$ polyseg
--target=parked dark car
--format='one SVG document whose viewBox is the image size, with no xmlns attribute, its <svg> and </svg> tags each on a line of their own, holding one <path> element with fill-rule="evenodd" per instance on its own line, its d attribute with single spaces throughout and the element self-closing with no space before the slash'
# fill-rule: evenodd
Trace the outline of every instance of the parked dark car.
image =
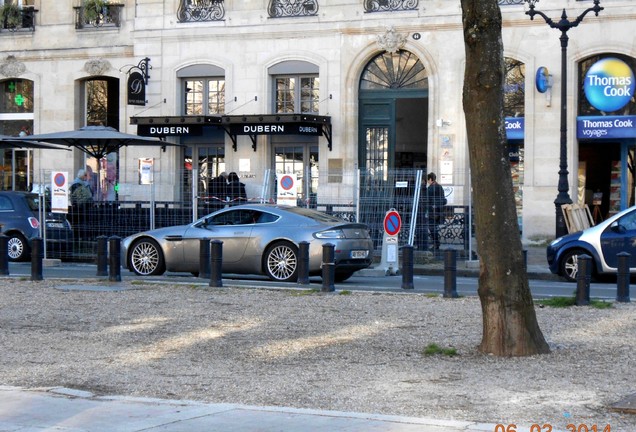
<svg viewBox="0 0 636 432">
<path fill-rule="evenodd" d="M 595 226 L 582 231 L 566 235 L 555 239 L 547 248 L 547 259 L 551 272 L 562 276 L 570 281 L 575 281 L 578 271 L 578 257 L 583 254 L 589 255 L 592 259 L 592 275 L 616 274 L 618 265 L 617 253 L 626 252 L 631 255 L 629 265 L 631 272 L 636 271 L 636 207 L 632 207 L 614 215 Z"/>
<path fill-rule="evenodd" d="M 309 243 L 309 274 L 320 276 L 323 250 L 323 245 L 329 243 L 334 245 L 335 281 L 344 281 L 356 271 L 368 267 L 372 261 L 373 246 L 368 227 L 364 224 L 347 222 L 321 212 L 305 208 L 263 204 L 252 204 L 226 208 L 210 214 L 188 225 L 170 227 L 142 232 L 126 238 L 122 241 L 123 264 L 138 275 L 159 275 L 166 271 L 195 273 L 199 272 L 200 250 L 200 239 L 222 240 L 222 271 L 226 273 L 249 274 L 263 274 L 276 281 L 296 281 L 298 276 L 299 243 L 305 241 Z"/>
<path fill-rule="evenodd" d="M 39 237 L 46 239 L 46 258 L 66 258 L 71 250 L 73 236 L 70 224 L 67 220 L 65 214 L 50 212 L 50 206 L 40 202 L 40 195 L 32 193 L 13 191 L 0 191 L 0 222 L 2 234 L 8 237 L 8 256 L 10 261 L 23 261 L 31 258 L 31 243 L 34 238 Z M 39 212 L 46 213 L 46 233 L 41 232 Z"/>
</svg>

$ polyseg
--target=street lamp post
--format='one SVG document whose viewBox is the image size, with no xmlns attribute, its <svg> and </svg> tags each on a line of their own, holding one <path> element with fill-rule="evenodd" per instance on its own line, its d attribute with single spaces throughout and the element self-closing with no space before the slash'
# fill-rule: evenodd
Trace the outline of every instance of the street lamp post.
<svg viewBox="0 0 636 432">
<path fill-rule="evenodd" d="M 564 8 L 560 20 L 556 22 L 540 11 L 535 9 L 535 4 L 540 0 L 525 0 L 529 6 L 529 10 L 525 12 L 533 20 L 536 14 L 541 16 L 550 27 L 561 31 L 560 41 L 561 43 L 561 96 L 560 101 L 561 105 L 560 116 L 560 156 L 558 189 L 558 193 L 554 202 L 556 209 L 556 236 L 559 237 L 567 233 L 563 212 L 561 206 L 565 204 L 572 204 L 569 194 L 567 152 L 567 88 L 566 82 L 567 74 L 567 64 L 568 30 L 579 25 L 588 13 L 594 12 L 596 16 L 605 8 L 600 6 L 600 0 L 594 0 L 594 6 L 587 9 L 581 13 L 574 21 L 569 21 Z"/>
</svg>

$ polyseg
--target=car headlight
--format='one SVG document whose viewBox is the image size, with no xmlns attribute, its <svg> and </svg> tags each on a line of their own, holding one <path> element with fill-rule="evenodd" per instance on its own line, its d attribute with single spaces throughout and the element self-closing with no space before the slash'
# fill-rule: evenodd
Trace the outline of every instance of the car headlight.
<svg viewBox="0 0 636 432">
<path fill-rule="evenodd" d="M 345 238 L 345 235 L 343 231 L 339 229 L 334 229 L 332 230 L 328 230 L 317 232 L 313 234 L 315 238 L 322 239 L 340 239 Z"/>
</svg>

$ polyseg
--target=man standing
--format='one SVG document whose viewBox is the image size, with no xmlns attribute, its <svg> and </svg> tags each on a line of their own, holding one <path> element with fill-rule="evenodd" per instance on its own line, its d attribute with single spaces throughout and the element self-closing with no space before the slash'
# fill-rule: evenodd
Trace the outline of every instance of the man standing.
<svg viewBox="0 0 636 432">
<path fill-rule="evenodd" d="M 447 203 L 442 186 L 436 182 L 436 173 L 430 172 L 427 176 L 427 186 L 425 196 L 425 206 L 427 213 L 427 226 L 430 231 L 433 244 L 433 250 L 439 250 L 440 244 L 439 233 L 438 229 L 444 217 L 444 207 Z"/>
</svg>

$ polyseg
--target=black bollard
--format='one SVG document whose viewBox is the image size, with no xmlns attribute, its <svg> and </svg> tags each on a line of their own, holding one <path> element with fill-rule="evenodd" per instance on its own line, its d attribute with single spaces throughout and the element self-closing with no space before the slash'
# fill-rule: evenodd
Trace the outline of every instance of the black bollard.
<svg viewBox="0 0 636 432">
<path fill-rule="evenodd" d="M 630 302 L 630 273 L 629 264 L 631 256 L 628 252 L 621 252 L 617 254 L 618 259 L 617 278 L 617 289 L 616 302 Z"/>
<path fill-rule="evenodd" d="M 43 280 L 43 242 L 42 238 L 37 237 L 32 239 L 31 246 L 31 281 L 39 281 Z"/>
<path fill-rule="evenodd" d="M 212 240 L 210 243 L 210 274 L 209 287 L 222 287 L 222 248 L 223 242 L 219 240 Z"/>
<path fill-rule="evenodd" d="M 577 267 L 578 267 L 576 279 L 577 283 L 576 298 L 576 305 L 579 306 L 590 305 L 590 292 L 591 270 L 591 256 L 584 254 L 578 256 L 577 263 Z"/>
<path fill-rule="evenodd" d="M 523 263 L 524 269 L 527 273 L 528 265 L 528 250 L 524 250 L 522 251 L 523 257 Z"/>
<path fill-rule="evenodd" d="M 458 294 L 456 290 L 456 251 L 452 249 L 447 249 L 444 253 L 444 291 L 443 298 L 457 298 Z"/>
<path fill-rule="evenodd" d="M 335 245 L 329 243 L 323 244 L 322 257 L 322 285 L 321 292 L 331 292 L 335 291 L 334 281 L 335 279 Z"/>
<path fill-rule="evenodd" d="M 8 242 L 9 238 L 5 235 L 0 233 L 0 275 L 9 275 L 9 267 L 8 262 L 9 264 L 8 253 Z"/>
<path fill-rule="evenodd" d="M 121 281 L 121 238 L 117 236 L 111 236 L 108 241 L 109 245 L 109 282 L 117 282 Z"/>
<path fill-rule="evenodd" d="M 210 238 L 201 238 L 200 241 L 199 266 L 199 278 L 208 279 L 210 276 Z"/>
<path fill-rule="evenodd" d="M 402 282 L 401 289 L 414 289 L 413 278 L 414 269 L 413 246 L 411 245 L 406 245 L 402 247 Z"/>
<path fill-rule="evenodd" d="M 299 252 L 298 265 L 298 274 L 297 283 L 301 285 L 307 285 L 310 283 L 309 280 L 309 242 L 305 241 L 301 241 L 299 243 L 299 247 L 298 254 Z"/>
<path fill-rule="evenodd" d="M 106 236 L 97 236 L 97 269 L 96 276 L 108 276 L 108 240 Z"/>
</svg>

